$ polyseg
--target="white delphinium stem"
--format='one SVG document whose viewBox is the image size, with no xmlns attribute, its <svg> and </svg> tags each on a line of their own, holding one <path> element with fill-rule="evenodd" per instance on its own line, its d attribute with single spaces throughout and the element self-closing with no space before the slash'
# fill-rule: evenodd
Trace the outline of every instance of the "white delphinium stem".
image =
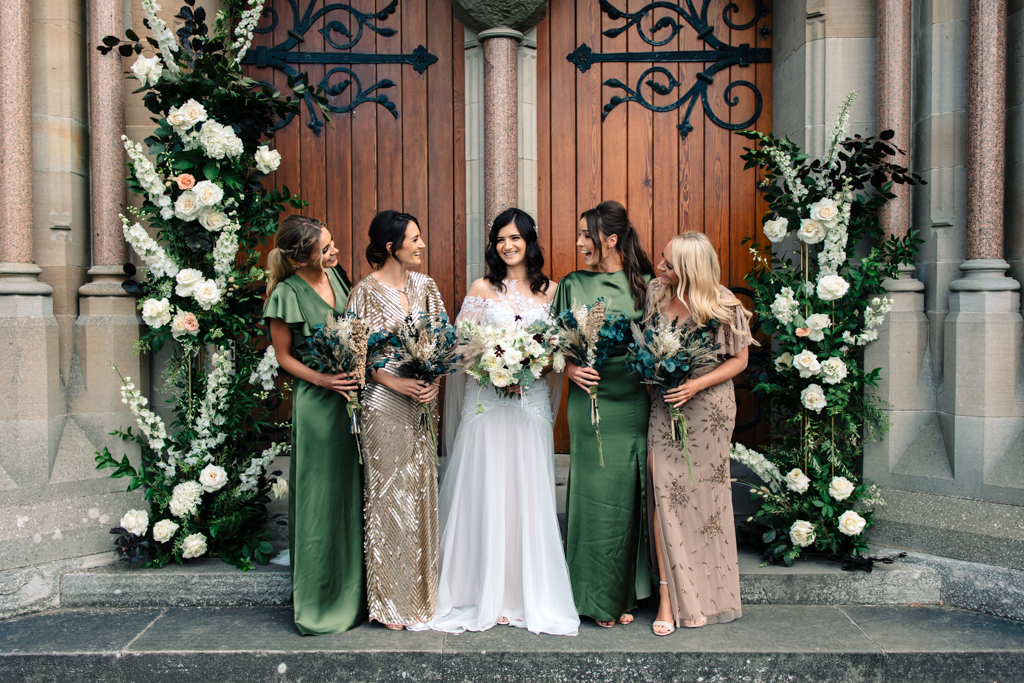
<svg viewBox="0 0 1024 683">
<path fill-rule="evenodd" d="M 190 466 L 196 464 L 201 457 L 206 463 L 213 459 L 212 451 L 226 440 L 227 432 L 220 428 L 225 422 L 224 412 L 229 395 L 228 384 L 234 372 L 232 352 L 228 349 L 221 346 L 211 359 L 212 368 L 207 377 L 206 391 L 199 410 L 199 415 L 195 423 L 197 437 L 184 459 L 185 464 Z"/>
<path fill-rule="evenodd" d="M 818 253 L 819 279 L 827 275 L 836 275 L 841 267 L 846 263 L 846 248 L 848 241 L 848 229 L 852 206 L 852 195 L 849 178 L 844 178 L 844 186 L 843 191 L 835 196 L 836 201 L 840 208 L 838 219 L 834 227 L 827 231 L 822 250 Z"/>
<path fill-rule="evenodd" d="M 152 275 L 156 277 L 174 277 L 179 273 L 179 268 L 169 256 L 165 250 L 158 244 L 138 222 L 131 226 L 126 217 L 122 215 L 123 231 L 126 240 L 137 254 L 142 258 L 150 269 Z"/>
<path fill-rule="evenodd" d="M 823 161 L 826 168 L 834 165 L 837 161 L 837 157 L 840 141 L 845 140 L 848 134 L 849 118 L 849 110 L 850 106 L 857 95 L 855 91 L 851 91 L 840 108 L 836 118 L 830 126 L 826 148 L 825 156 Z"/>
<path fill-rule="evenodd" d="M 123 134 L 121 140 L 126 151 L 131 160 L 135 177 L 146 192 L 150 201 L 162 209 L 168 209 L 171 205 L 171 200 L 166 194 L 165 180 L 156 170 L 142 145 L 134 142 Z M 165 219 L 169 217 L 162 212 Z"/>
<path fill-rule="evenodd" d="M 122 402 L 128 405 L 136 420 L 152 451 L 157 455 L 162 455 L 167 437 L 166 429 L 162 419 L 146 407 L 149 400 L 141 394 L 129 377 L 124 377 L 121 389 Z"/>
<path fill-rule="evenodd" d="M 780 489 L 779 485 L 783 478 L 776 465 L 768 460 L 764 455 L 746 447 L 741 444 L 733 443 L 730 450 L 730 458 L 748 467 L 764 482 L 769 485 L 772 491 L 777 493 Z"/>
<path fill-rule="evenodd" d="M 235 489 L 236 495 L 250 491 L 255 490 L 259 479 L 276 456 L 284 452 L 288 446 L 286 443 L 274 443 L 268 448 L 258 457 L 252 459 L 248 468 L 239 474 L 240 482 L 239 486 Z"/>
<path fill-rule="evenodd" d="M 165 65 L 174 78 L 181 72 L 175 60 L 174 55 L 180 48 L 173 33 L 169 29 L 164 21 L 157 16 L 162 7 L 153 0 L 141 0 L 141 5 L 154 37 L 158 44 L 161 51 L 161 55 Z"/>
<path fill-rule="evenodd" d="M 864 346 L 873 341 L 877 340 L 879 335 L 877 328 L 882 325 L 886 314 L 891 311 L 894 301 L 887 297 L 874 297 L 864 311 L 865 328 L 860 334 L 853 336 L 847 329 L 842 336 L 842 341 L 851 345 Z"/>
<path fill-rule="evenodd" d="M 249 9 L 243 11 L 238 24 L 234 30 L 235 40 L 231 47 L 235 51 L 234 62 L 237 64 L 241 62 L 250 46 L 254 36 L 253 31 L 258 23 L 264 6 L 264 0 L 248 0 Z"/>
<path fill-rule="evenodd" d="M 279 364 L 273 344 L 267 348 L 264 356 L 260 361 L 256 369 L 249 378 L 249 383 L 255 385 L 260 385 L 264 390 L 269 391 L 274 388 L 274 380 L 278 374 Z"/>
<path fill-rule="evenodd" d="M 779 168 L 783 175 L 784 182 L 793 196 L 795 203 L 801 202 L 808 192 L 806 188 L 798 177 L 790 155 L 777 147 L 774 146 L 766 148 L 768 153 Z"/>
<path fill-rule="evenodd" d="M 239 247 L 239 240 L 237 235 L 240 225 L 236 222 L 231 222 L 219 235 L 213 250 L 214 268 L 215 274 L 223 278 L 231 272 L 234 266 Z"/>
</svg>

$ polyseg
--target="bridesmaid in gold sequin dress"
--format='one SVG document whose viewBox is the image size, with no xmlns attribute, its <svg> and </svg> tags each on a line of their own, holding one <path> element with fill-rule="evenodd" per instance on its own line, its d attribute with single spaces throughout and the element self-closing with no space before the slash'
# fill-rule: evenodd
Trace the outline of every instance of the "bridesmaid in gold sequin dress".
<svg viewBox="0 0 1024 683">
<path fill-rule="evenodd" d="M 436 453 L 426 432 L 417 428 L 421 402 L 431 403 L 436 430 L 438 384 L 395 376 L 395 365 L 391 364 L 375 372 L 362 394 L 364 425 L 363 430 L 365 546 L 367 599 L 370 618 L 394 630 L 426 623 L 433 617 L 437 601 L 439 532 Z M 369 231 L 370 243 L 366 250 L 367 260 L 376 271 L 363 278 L 350 292 L 349 309 L 359 315 L 371 330 L 395 330 L 408 315 L 445 313 L 438 287 L 430 277 L 408 269 L 421 265 L 426 246 L 421 238 L 417 220 L 411 215 L 384 210 L 373 219 Z"/>
<path fill-rule="evenodd" d="M 721 269 L 711 242 L 703 233 L 687 232 L 670 240 L 657 267 L 660 277 L 649 284 L 645 314 L 657 313 L 680 324 L 701 327 L 716 319 L 720 364 L 665 394 L 653 390 L 648 435 L 648 509 L 653 531 L 650 537 L 660 576 L 660 606 L 653 630 L 659 637 L 672 633 L 676 626 L 695 627 L 731 621 L 741 616 L 740 592 L 730 480 L 730 446 L 737 412 L 733 379 L 747 367 L 748 345 L 754 343 L 749 332 L 749 316 L 735 296 L 720 284 Z M 687 436 L 694 483 L 690 482 L 683 450 L 671 437 L 669 403 L 680 406 L 688 421 Z"/>
</svg>

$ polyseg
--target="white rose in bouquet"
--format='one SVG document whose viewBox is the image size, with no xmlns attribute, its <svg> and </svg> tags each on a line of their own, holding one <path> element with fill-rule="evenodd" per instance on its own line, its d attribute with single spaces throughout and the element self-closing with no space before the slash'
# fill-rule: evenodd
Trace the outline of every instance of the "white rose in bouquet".
<svg viewBox="0 0 1024 683">
<path fill-rule="evenodd" d="M 808 521 L 798 520 L 791 525 L 790 534 L 790 539 L 794 546 L 805 547 L 812 545 L 816 539 L 816 535 L 814 531 L 814 525 Z"/>
<path fill-rule="evenodd" d="M 221 292 L 214 280 L 208 279 L 198 284 L 193 290 L 193 295 L 196 301 L 203 310 L 209 310 L 221 300 Z"/>
<path fill-rule="evenodd" d="M 799 468 L 795 468 L 785 475 L 785 481 L 789 490 L 799 493 L 804 493 L 809 489 L 810 480 Z"/>
<path fill-rule="evenodd" d="M 804 407 L 817 413 L 819 413 L 827 404 L 822 388 L 816 384 L 811 384 L 801 392 L 801 401 Z"/>
<path fill-rule="evenodd" d="M 520 366 L 523 359 L 523 354 L 518 349 L 510 345 L 510 348 L 506 349 L 502 357 L 505 365 L 514 371 L 519 369 Z"/>
<path fill-rule="evenodd" d="M 821 299 L 827 301 L 832 301 L 842 298 L 847 292 L 849 288 L 849 284 L 845 279 L 838 275 L 826 275 L 819 280 L 817 286 L 817 296 Z"/>
<path fill-rule="evenodd" d="M 540 379 L 543 373 L 543 370 L 545 366 L 543 363 L 532 363 L 529 367 L 531 373 L 535 379 Z"/>
<path fill-rule="evenodd" d="M 793 367 L 794 355 L 790 352 L 784 352 L 775 359 L 775 367 L 778 372 L 783 372 Z"/>
<path fill-rule="evenodd" d="M 500 367 L 488 372 L 492 383 L 495 387 L 502 388 L 509 386 L 512 382 L 513 374 L 508 368 Z"/>
<path fill-rule="evenodd" d="M 822 374 L 824 382 L 830 384 L 837 384 L 847 377 L 848 371 L 845 362 L 838 357 L 831 357 L 821 363 Z"/>
<path fill-rule="evenodd" d="M 153 528 L 153 534 L 154 540 L 161 543 L 165 543 L 171 540 L 180 526 L 167 518 L 156 523 Z"/>
<path fill-rule="evenodd" d="M 821 371 L 821 366 L 815 354 L 809 350 L 805 350 L 793 357 L 793 365 L 799 372 L 800 377 L 804 379 L 815 376 Z"/>
<path fill-rule="evenodd" d="M 806 318 L 807 327 L 809 331 L 808 338 L 813 341 L 819 342 L 824 340 L 824 330 L 830 327 L 831 323 L 828 316 L 824 314 L 812 314 Z"/>
<path fill-rule="evenodd" d="M 487 350 L 481 357 L 480 363 L 483 370 L 489 371 L 502 365 L 501 361 L 493 350 Z"/>
<path fill-rule="evenodd" d="M 243 143 L 237 136 L 232 128 L 211 120 L 204 124 L 199 134 L 199 142 L 207 156 L 214 159 L 222 159 L 226 157 L 235 157 L 243 153 L 244 149 Z"/>
<path fill-rule="evenodd" d="M 188 559 L 199 557 L 207 552 L 206 536 L 200 533 L 196 533 L 185 537 L 182 542 L 183 558 Z"/>
<path fill-rule="evenodd" d="M 162 74 L 163 66 L 161 59 L 156 56 L 148 58 L 140 54 L 138 58 L 131 68 L 134 75 L 144 86 L 152 86 L 156 84 Z"/>
<path fill-rule="evenodd" d="M 136 510 L 133 509 L 126 512 L 124 516 L 120 519 L 120 526 L 128 532 L 137 536 L 141 537 L 145 534 L 149 524 L 148 514 L 144 511 Z"/>
<path fill-rule="evenodd" d="M 844 477 L 834 477 L 830 484 L 829 493 L 835 500 L 840 501 L 847 499 L 852 495 L 856 488 L 853 483 Z"/>
<path fill-rule="evenodd" d="M 834 199 L 826 198 L 810 205 L 809 212 L 810 218 L 823 224 L 826 228 L 830 229 L 834 227 L 839 217 L 839 208 Z"/>
<path fill-rule="evenodd" d="M 228 480 L 227 473 L 224 468 L 210 463 L 200 473 L 199 478 L 199 482 L 205 492 L 210 493 L 218 491 L 226 485 Z"/>
<path fill-rule="evenodd" d="M 277 170 L 281 162 L 281 154 L 276 150 L 271 150 L 267 145 L 262 145 L 256 149 L 255 157 L 255 161 L 257 168 L 261 173 L 268 174 Z"/>
<path fill-rule="evenodd" d="M 848 510 L 841 515 L 838 521 L 840 533 L 850 536 L 855 536 L 860 534 L 866 525 L 866 520 L 856 512 L 852 510 Z"/>
<path fill-rule="evenodd" d="M 230 221 L 225 213 L 212 209 L 208 208 L 201 211 L 199 215 L 199 222 L 204 228 L 212 232 L 218 232 L 224 229 Z"/>
<path fill-rule="evenodd" d="M 145 323 L 151 327 L 155 328 L 159 328 L 170 322 L 172 317 L 170 304 L 167 298 L 163 298 L 159 300 L 153 299 L 149 299 L 143 304 L 142 311 L 142 316 Z"/>
<path fill-rule="evenodd" d="M 172 514 L 177 517 L 182 518 L 192 514 L 197 510 L 198 503 L 203 491 L 203 487 L 199 482 L 193 481 L 187 481 L 177 484 L 172 492 L 172 497 L 169 503 L 169 508 Z"/>
<path fill-rule="evenodd" d="M 802 219 L 797 234 L 798 239 L 808 244 L 817 244 L 824 240 L 826 233 L 825 227 L 820 223 L 812 219 Z"/>
<path fill-rule="evenodd" d="M 200 208 L 194 191 L 189 190 L 182 193 L 174 203 L 174 214 L 180 219 L 184 221 L 191 221 L 197 218 Z"/>
<path fill-rule="evenodd" d="M 224 193 L 222 189 L 210 180 L 204 180 L 195 184 L 192 191 L 195 195 L 197 204 L 202 208 L 216 205 L 223 199 Z"/>
<path fill-rule="evenodd" d="M 198 269 L 186 268 L 179 271 L 176 277 L 176 284 L 175 293 L 181 297 L 188 297 L 192 296 L 196 286 L 200 284 L 204 281 L 204 273 Z"/>
<path fill-rule="evenodd" d="M 271 493 L 274 499 L 279 499 L 287 496 L 289 492 L 289 488 L 288 481 L 285 479 L 277 478 L 271 485 Z"/>
<path fill-rule="evenodd" d="M 788 219 L 784 217 L 774 219 L 764 222 L 763 231 L 764 235 L 770 242 L 775 243 L 779 242 L 787 236 L 788 232 Z"/>
</svg>

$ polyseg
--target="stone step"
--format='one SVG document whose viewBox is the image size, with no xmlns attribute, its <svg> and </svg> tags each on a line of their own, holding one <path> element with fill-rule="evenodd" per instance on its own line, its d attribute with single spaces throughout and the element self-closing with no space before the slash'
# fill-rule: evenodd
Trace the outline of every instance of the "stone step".
<svg viewBox="0 0 1024 683">
<path fill-rule="evenodd" d="M 290 577 L 287 567 L 272 565 L 242 572 L 216 559 L 211 558 L 180 565 L 172 564 L 159 569 L 129 569 L 123 562 L 66 574 L 61 581 L 59 604 L 63 607 L 257 606 L 285 605 L 290 603 Z M 759 557 L 748 551 L 740 551 L 741 602 L 745 605 L 815 605 L 860 604 L 898 605 L 940 603 L 940 574 L 930 567 L 897 562 L 891 565 L 879 565 L 871 574 L 861 571 L 843 572 L 837 563 L 811 558 L 788 568 L 783 566 L 759 567 Z"/>
<path fill-rule="evenodd" d="M 391 632 L 378 625 L 364 625 L 344 634 L 304 638 L 295 631 L 289 607 L 61 609 L 0 621 L 0 679 L 6 683 L 67 681 L 93 683 L 205 681 L 250 683 L 298 681 L 502 681 L 507 683 L 561 681 L 620 681 L 659 683 L 701 681 L 877 683 L 1020 682 L 1024 665 L 1024 623 L 945 607 L 751 605 L 740 620 L 695 630 L 682 629 L 663 639 L 651 634 L 652 608 L 640 609 L 634 624 L 604 630 L 586 619 L 577 637 L 538 636 L 520 629 L 499 626 L 482 633 Z"/>
</svg>

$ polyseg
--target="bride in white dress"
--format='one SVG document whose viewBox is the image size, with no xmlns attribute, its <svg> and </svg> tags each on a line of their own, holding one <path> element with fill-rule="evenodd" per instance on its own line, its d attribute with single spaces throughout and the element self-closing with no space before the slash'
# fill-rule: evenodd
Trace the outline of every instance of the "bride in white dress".
<svg viewBox="0 0 1024 683">
<path fill-rule="evenodd" d="M 440 573 L 437 610 L 428 627 L 445 632 L 478 631 L 506 623 L 537 633 L 575 636 L 580 622 L 575 608 L 556 515 L 553 449 L 553 412 L 561 387 L 561 376 L 548 376 L 557 390 L 552 392 L 545 377 L 517 397 L 502 398 L 490 387 L 478 392 L 477 383 L 461 372 L 449 377 L 445 404 L 446 464 L 439 493 L 440 543 Z M 511 208 L 497 217 L 491 230 L 486 251 L 488 276 L 473 283 L 458 317 L 505 328 L 531 323 L 548 315 L 556 285 L 542 274 L 543 261 L 533 220 L 523 211 Z M 486 409 L 478 414 L 478 402 Z"/>
</svg>

